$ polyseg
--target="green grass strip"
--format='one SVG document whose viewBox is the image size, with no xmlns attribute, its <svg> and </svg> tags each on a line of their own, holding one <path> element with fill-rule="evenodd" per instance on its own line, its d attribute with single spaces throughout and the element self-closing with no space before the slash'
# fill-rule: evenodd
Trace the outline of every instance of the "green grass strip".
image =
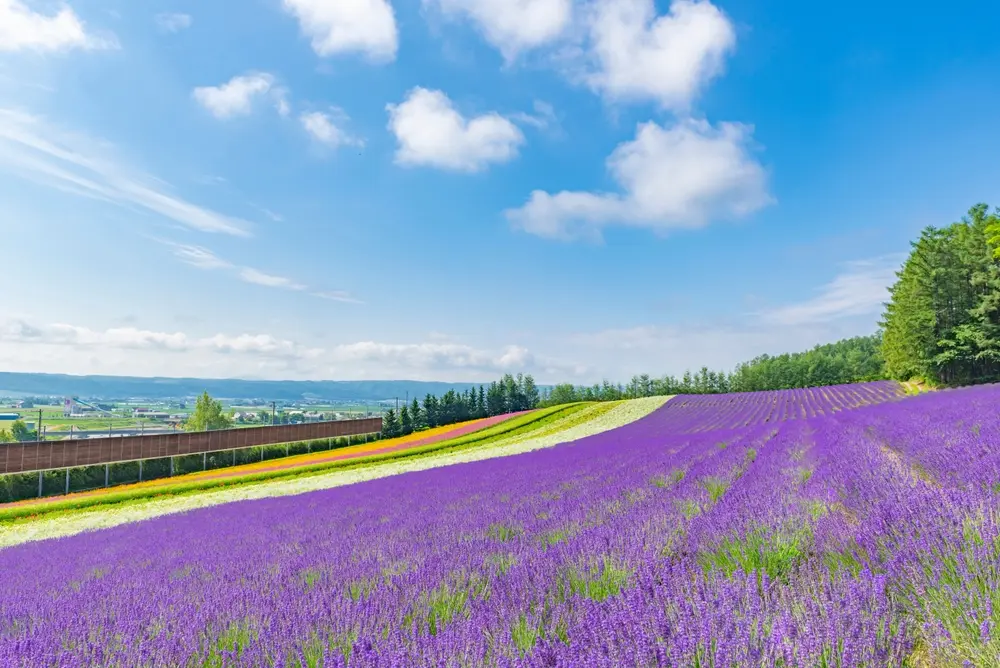
<svg viewBox="0 0 1000 668">
<path fill-rule="evenodd" d="M 567 415 L 583 410 L 588 405 L 582 402 L 537 410 L 530 413 L 506 420 L 494 426 L 453 439 L 392 452 L 320 463 L 287 469 L 236 476 L 124 491 L 39 504 L 32 504 L 0 510 L 0 524 L 10 524 L 63 515 L 104 506 L 118 506 L 157 498 L 177 496 L 292 477 L 301 477 L 328 472 L 333 469 L 346 470 L 429 454 L 441 454 L 489 444 L 502 439 L 540 429 Z"/>
</svg>

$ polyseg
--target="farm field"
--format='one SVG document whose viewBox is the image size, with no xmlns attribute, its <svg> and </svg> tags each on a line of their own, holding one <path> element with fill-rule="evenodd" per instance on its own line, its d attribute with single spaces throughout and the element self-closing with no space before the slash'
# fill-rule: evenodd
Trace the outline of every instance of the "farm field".
<svg viewBox="0 0 1000 668">
<path fill-rule="evenodd" d="M 374 441 L 369 444 L 351 446 L 242 465 L 200 472 L 54 497 L 35 499 L 0 505 L 0 510 L 13 506 L 43 506 L 86 498 L 115 495 L 137 490 L 157 490 L 185 485 L 193 482 L 230 479 L 266 473 L 311 467 L 330 462 L 348 460 L 389 453 L 456 438 L 497 425 L 519 415 L 507 414 L 431 429 L 392 439 Z"/>
<path fill-rule="evenodd" d="M 1000 530 L 996 510 L 1000 478 L 1000 386 L 986 386 L 900 398 L 890 384 L 865 384 L 810 392 L 678 397 L 621 426 L 521 454 L 462 463 L 303 494 L 222 505 L 0 550 L 0 569 L 19 576 L 0 581 L 0 664 L 351 666 L 415 665 L 776 666 L 995 665 L 1000 642 L 995 635 Z"/>
<path fill-rule="evenodd" d="M 540 410 L 511 422 L 412 451 L 404 458 L 360 459 L 332 470 L 291 476 L 262 482 L 253 477 L 246 481 L 234 480 L 224 488 L 199 488 L 180 494 L 190 483 L 154 490 L 155 497 L 144 495 L 132 501 L 118 501 L 110 509 L 96 509 L 88 503 L 97 500 L 92 497 L 81 499 L 67 498 L 65 510 L 58 510 L 59 502 L 41 507 L 10 504 L 0 510 L 0 547 L 127 523 L 161 515 L 237 501 L 295 494 L 459 463 L 511 455 L 551 446 L 615 428 L 639 419 L 663 405 L 667 396 L 619 402 L 571 405 Z"/>
</svg>

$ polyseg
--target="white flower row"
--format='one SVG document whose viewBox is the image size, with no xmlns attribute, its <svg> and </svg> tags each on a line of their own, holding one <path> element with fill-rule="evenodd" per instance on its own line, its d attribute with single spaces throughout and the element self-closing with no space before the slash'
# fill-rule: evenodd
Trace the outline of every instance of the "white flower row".
<svg viewBox="0 0 1000 668">
<path fill-rule="evenodd" d="M 565 443 L 620 427 L 646 416 L 664 404 L 670 397 L 651 397 L 620 402 L 609 411 L 603 412 L 600 404 L 583 409 L 583 413 L 588 412 L 598 414 L 592 419 L 558 431 L 559 424 L 574 422 L 582 418 L 582 413 L 574 413 L 543 428 L 543 435 L 524 434 L 512 436 L 479 448 L 393 461 L 349 470 L 333 470 L 327 473 L 250 484 L 223 489 L 134 503 L 120 508 L 101 508 L 0 527 L 0 548 L 37 540 L 66 536 L 170 514 L 237 501 L 298 494 L 438 467 L 524 453 Z"/>
</svg>

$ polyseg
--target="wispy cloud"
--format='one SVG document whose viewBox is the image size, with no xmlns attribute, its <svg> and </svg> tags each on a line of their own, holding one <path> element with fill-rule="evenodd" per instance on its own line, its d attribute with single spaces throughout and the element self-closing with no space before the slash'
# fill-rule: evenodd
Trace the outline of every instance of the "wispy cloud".
<svg viewBox="0 0 1000 668">
<path fill-rule="evenodd" d="M 845 263 L 840 273 L 818 288 L 812 298 L 743 314 L 731 320 L 644 325 L 564 336 L 559 341 L 567 353 L 592 364 L 599 379 L 604 373 L 613 379 L 624 379 L 635 373 L 680 374 L 686 369 L 694 370 L 704 365 L 717 370 L 726 370 L 762 354 L 775 354 L 807 350 L 816 345 L 850 337 L 870 334 L 875 331 L 877 316 L 888 297 L 887 289 L 895 279 L 895 271 L 905 256 L 896 254 Z"/>
<path fill-rule="evenodd" d="M 239 276 L 244 282 L 268 287 L 279 288 L 296 291 L 306 290 L 306 286 L 286 277 L 270 274 L 251 268 L 245 267 L 239 271 Z"/>
<path fill-rule="evenodd" d="M 533 127 L 540 130 L 545 130 L 551 127 L 558 125 L 558 119 L 553 107 L 549 104 L 540 100 L 536 100 L 533 105 L 534 113 L 518 112 L 510 115 L 510 119 Z"/>
<path fill-rule="evenodd" d="M 904 256 L 895 254 L 876 258 L 846 263 L 843 271 L 819 289 L 818 294 L 809 300 L 770 309 L 759 314 L 763 322 L 786 326 L 822 323 L 846 317 L 877 313 L 889 298 L 888 289 L 895 281 L 895 276 Z"/>
<path fill-rule="evenodd" d="M 314 296 L 323 299 L 348 303 L 354 303 L 361 304 L 363 302 L 353 297 L 347 291 L 326 291 L 324 292 L 315 292 L 311 294 Z"/>
<path fill-rule="evenodd" d="M 160 13 L 153 17 L 159 29 L 165 32 L 172 33 L 178 32 L 191 26 L 192 22 L 192 16 L 182 13 Z"/>
<path fill-rule="evenodd" d="M 176 243 L 167 240 L 155 239 L 158 242 L 171 248 L 175 256 L 184 263 L 204 270 L 224 269 L 231 268 L 233 265 L 227 261 L 220 258 L 208 249 L 200 246 Z"/>
<path fill-rule="evenodd" d="M 204 270 L 227 270 L 236 278 L 246 283 L 264 287 L 299 292 L 308 292 L 311 296 L 325 300 L 359 304 L 364 303 L 346 291 L 332 290 L 311 290 L 309 286 L 291 278 L 267 272 L 251 267 L 237 265 L 219 256 L 211 250 L 202 246 L 179 243 L 165 239 L 151 237 L 151 239 L 169 248 L 174 256 L 183 263 Z"/>
<path fill-rule="evenodd" d="M 164 217 L 191 229 L 203 232 L 249 237 L 250 223 L 194 204 L 170 192 L 168 184 L 133 168 L 119 164 L 103 155 L 108 152 L 108 144 L 66 132 L 45 122 L 42 118 L 15 110 L 0 108 L 0 169 L 6 168 L 15 175 L 73 194 L 146 211 Z"/>
</svg>

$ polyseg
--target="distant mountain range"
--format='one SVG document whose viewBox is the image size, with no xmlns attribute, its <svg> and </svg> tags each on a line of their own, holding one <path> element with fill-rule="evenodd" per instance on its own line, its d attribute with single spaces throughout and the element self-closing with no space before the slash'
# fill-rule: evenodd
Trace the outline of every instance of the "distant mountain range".
<svg viewBox="0 0 1000 668">
<path fill-rule="evenodd" d="M 441 395 L 451 389 L 461 392 L 480 384 L 412 381 L 405 380 L 337 381 L 262 381 L 231 379 L 215 379 L 108 376 L 78 376 L 54 374 L 0 372 L 0 396 L 32 396 L 75 397 L 106 400 L 145 399 L 155 400 L 192 397 L 206 391 L 216 399 L 260 399 L 274 401 L 300 401 L 306 399 L 330 401 L 375 401 L 421 397 L 427 394 Z"/>
</svg>

